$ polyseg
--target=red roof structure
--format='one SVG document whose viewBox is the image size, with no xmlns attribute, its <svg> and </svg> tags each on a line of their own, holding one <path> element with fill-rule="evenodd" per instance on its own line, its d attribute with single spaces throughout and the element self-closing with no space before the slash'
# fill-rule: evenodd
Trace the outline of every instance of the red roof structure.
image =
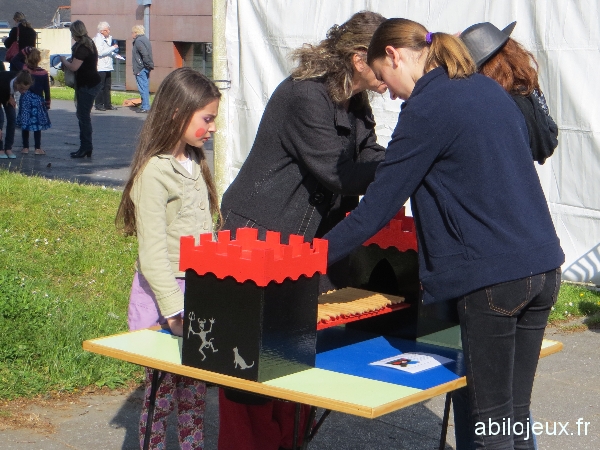
<svg viewBox="0 0 600 450">
<path fill-rule="evenodd" d="M 386 225 L 375 235 L 362 244 L 367 246 L 374 244 L 383 249 L 390 247 L 394 247 L 401 251 L 413 250 L 417 252 L 417 240 L 415 227 L 413 218 L 405 215 L 405 209 L 403 206 L 393 219 Z"/>
<path fill-rule="evenodd" d="M 183 236 L 180 240 L 180 270 L 193 269 L 199 276 L 210 272 L 220 279 L 230 276 L 240 283 L 251 279 L 257 286 L 265 287 L 272 281 L 282 283 L 287 277 L 295 281 L 302 275 L 310 278 L 317 272 L 325 274 L 327 266 L 327 240 L 314 239 L 312 243 L 304 242 L 304 237 L 297 235 L 290 235 L 288 244 L 281 244 L 279 232 L 267 231 L 265 241 L 258 240 L 258 230 L 251 228 L 239 228 L 236 232 L 236 240 L 231 240 L 229 231 L 218 232 L 218 241 L 213 241 L 213 235 L 209 233 L 200 235 L 200 243 L 196 246 L 194 236 Z"/>
</svg>

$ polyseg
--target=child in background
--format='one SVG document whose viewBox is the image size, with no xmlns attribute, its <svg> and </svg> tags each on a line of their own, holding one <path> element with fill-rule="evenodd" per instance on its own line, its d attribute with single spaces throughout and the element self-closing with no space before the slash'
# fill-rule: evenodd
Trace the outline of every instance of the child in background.
<svg viewBox="0 0 600 450">
<path fill-rule="evenodd" d="M 33 85 L 33 80 L 29 72 L 25 71 L 20 71 L 14 79 L 10 83 L 10 96 L 9 103 L 17 112 L 15 123 L 17 127 L 21 126 L 19 119 L 21 105 L 21 101 L 23 98 L 25 93 L 29 92 L 30 87 Z M 5 151 L 8 158 L 17 158 L 11 151 L 9 152 Z M 16 107 L 18 102 L 19 108 Z M 28 151 L 24 152 L 28 154 Z"/>
<path fill-rule="evenodd" d="M 139 254 L 130 297 L 128 320 L 130 330 L 142 329 L 159 324 L 168 326 L 173 334 L 183 335 L 184 273 L 179 271 L 179 240 L 182 235 L 198 236 L 202 233 L 212 232 L 212 215 L 219 215 L 218 196 L 202 148 L 204 144 L 216 130 L 214 120 L 218 112 L 220 93 L 214 83 L 203 75 L 189 68 L 180 68 L 169 74 L 160 85 L 152 108 L 142 129 L 139 143 L 131 165 L 131 176 L 125 187 L 117 215 L 117 223 L 127 235 L 137 234 L 139 246 Z M 204 382 L 182 376 L 166 373 L 157 393 L 154 420 L 150 436 L 150 448 L 165 449 L 167 418 L 177 404 L 179 442 L 182 449 L 202 449 L 204 445 L 203 422 L 206 388 Z M 146 368 L 145 397 L 140 423 L 140 446 L 144 441 L 152 377 L 152 371 Z"/>
<path fill-rule="evenodd" d="M 45 151 L 41 149 L 41 131 L 50 128 L 51 124 L 48 112 L 50 108 L 50 92 L 49 75 L 47 71 L 38 66 L 41 60 L 41 52 L 36 48 L 32 48 L 26 57 L 25 64 L 23 70 L 29 73 L 33 81 L 33 85 L 21 97 L 19 101 L 19 111 L 17 117 L 17 125 L 21 127 L 22 131 L 23 148 L 21 152 L 25 154 L 29 152 L 29 132 L 33 130 L 34 134 L 35 155 L 45 155 Z"/>
</svg>

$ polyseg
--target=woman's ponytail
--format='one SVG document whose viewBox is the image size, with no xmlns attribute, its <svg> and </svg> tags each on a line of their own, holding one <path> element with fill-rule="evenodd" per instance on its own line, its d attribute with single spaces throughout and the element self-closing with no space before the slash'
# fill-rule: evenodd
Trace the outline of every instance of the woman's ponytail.
<svg viewBox="0 0 600 450">
<path fill-rule="evenodd" d="M 464 44 L 458 37 L 444 33 L 427 33 L 426 38 L 429 36 L 431 41 L 428 55 L 425 62 L 425 73 L 438 66 L 443 66 L 447 71 L 449 78 L 464 78 L 469 76 L 476 72 L 476 67 L 468 50 Z"/>
<path fill-rule="evenodd" d="M 408 48 L 418 52 L 428 47 L 429 52 L 425 61 L 424 71 L 427 72 L 439 66 L 443 66 L 447 71 L 450 78 L 464 78 L 476 72 L 476 67 L 467 48 L 459 38 L 449 34 L 428 32 L 424 26 L 411 20 L 400 18 L 392 18 L 382 23 L 375 32 L 367 53 L 367 61 L 369 65 L 375 60 L 386 56 L 385 49 L 387 45 L 396 48 Z"/>
</svg>

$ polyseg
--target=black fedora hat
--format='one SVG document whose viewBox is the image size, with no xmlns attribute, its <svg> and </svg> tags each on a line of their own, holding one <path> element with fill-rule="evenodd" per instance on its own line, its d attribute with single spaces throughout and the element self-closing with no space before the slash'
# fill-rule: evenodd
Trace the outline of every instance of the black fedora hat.
<svg viewBox="0 0 600 450">
<path fill-rule="evenodd" d="M 508 40 L 516 24 L 516 20 L 501 30 L 489 22 L 485 22 L 472 25 L 463 31 L 460 35 L 460 37 L 468 49 L 478 69 L 490 58 L 503 47 Z"/>
</svg>

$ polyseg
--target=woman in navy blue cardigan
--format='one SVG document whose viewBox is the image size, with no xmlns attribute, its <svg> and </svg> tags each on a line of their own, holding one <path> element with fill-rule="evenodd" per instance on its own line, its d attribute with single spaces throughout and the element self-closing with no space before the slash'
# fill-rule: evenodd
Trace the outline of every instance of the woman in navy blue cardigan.
<svg viewBox="0 0 600 450">
<path fill-rule="evenodd" d="M 560 286 L 560 267 L 564 258 L 531 157 L 527 127 L 517 105 L 495 81 L 475 73 L 475 66 L 464 44 L 457 37 L 442 33 L 429 33 L 421 24 L 403 19 L 390 19 L 379 26 L 372 39 L 367 58 L 377 78 L 385 82 L 392 98 L 404 100 L 398 123 L 375 177 L 357 208 L 323 237 L 329 240 L 329 264 L 335 263 L 384 227 L 410 196 L 419 244 L 419 270 L 424 303 L 457 299 L 466 366 L 473 433 L 477 447 L 491 449 L 534 448 L 529 421 L 530 396 L 545 327 Z M 509 433 L 493 435 L 494 425 L 509 419 L 514 426 Z"/>
</svg>

